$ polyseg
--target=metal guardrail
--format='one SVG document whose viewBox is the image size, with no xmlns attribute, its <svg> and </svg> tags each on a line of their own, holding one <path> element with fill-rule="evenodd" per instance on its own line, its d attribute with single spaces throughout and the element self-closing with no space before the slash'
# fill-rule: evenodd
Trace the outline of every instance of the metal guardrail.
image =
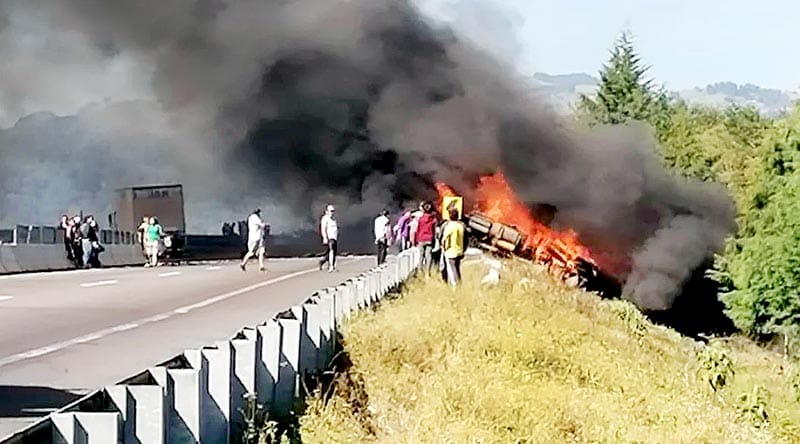
<svg viewBox="0 0 800 444">
<path fill-rule="evenodd" d="M 301 396 L 302 381 L 305 377 L 326 370 L 336 352 L 336 332 L 340 325 L 356 311 L 372 306 L 412 275 L 419 265 L 420 253 L 416 248 L 390 258 L 387 263 L 348 280 L 340 285 L 318 291 L 301 304 L 294 306 L 259 325 L 242 328 L 233 338 L 198 349 L 188 350 L 166 362 L 146 370 L 113 386 L 98 390 L 4 440 L 0 444 L 50 443 L 67 444 L 92 442 L 101 443 L 145 444 L 200 443 L 226 444 L 238 441 L 246 421 L 240 411 L 245 405 L 244 394 L 251 394 L 267 409 L 272 417 L 285 417 L 291 414 Z"/>
</svg>

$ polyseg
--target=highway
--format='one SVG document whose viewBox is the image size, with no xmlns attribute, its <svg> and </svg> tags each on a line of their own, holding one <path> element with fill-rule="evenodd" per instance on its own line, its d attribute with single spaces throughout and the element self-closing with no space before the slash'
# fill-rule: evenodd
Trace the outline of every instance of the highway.
<svg viewBox="0 0 800 444">
<path fill-rule="evenodd" d="M 125 268 L 0 276 L 0 438 L 32 421 L 94 389 L 109 385 L 177 355 L 187 348 L 195 348 L 229 338 L 243 326 L 261 323 L 294 304 L 302 302 L 318 289 L 335 285 L 374 266 L 376 259 L 369 257 L 339 258 L 339 271 L 334 273 L 319 271 L 316 259 L 276 259 L 268 261 L 266 273 L 259 272 L 257 263 L 251 262 L 247 272 L 242 272 L 236 263 L 226 263 L 154 268 Z"/>
</svg>

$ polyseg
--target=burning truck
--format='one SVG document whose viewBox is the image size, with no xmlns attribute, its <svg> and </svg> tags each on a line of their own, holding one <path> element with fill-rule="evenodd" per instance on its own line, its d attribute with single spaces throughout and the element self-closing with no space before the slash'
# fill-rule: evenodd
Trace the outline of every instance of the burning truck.
<svg viewBox="0 0 800 444">
<path fill-rule="evenodd" d="M 599 267 L 589 250 L 579 242 L 577 234 L 571 230 L 554 230 L 536 218 L 530 208 L 518 200 L 502 174 L 496 173 L 481 178 L 475 191 L 473 210 L 462 216 L 467 229 L 471 245 L 502 257 L 516 257 L 536 263 L 546 268 L 549 273 L 573 286 L 596 292 L 608 297 L 619 297 L 622 283 Z M 443 209 L 459 195 L 449 186 L 443 183 L 435 183 Z"/>
</svg>

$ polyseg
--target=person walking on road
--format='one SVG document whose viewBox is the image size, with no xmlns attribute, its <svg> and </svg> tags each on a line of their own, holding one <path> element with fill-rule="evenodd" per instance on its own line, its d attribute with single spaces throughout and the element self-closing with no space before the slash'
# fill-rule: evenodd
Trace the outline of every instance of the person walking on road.
<svg viewBox="0 0 800 444">
<path fill-rule="evenodd" d="M 429 202 L 422 203 L 422 214 L 419 218 L 417 224 L 415 244 L 420 248 L 422 254 L 420 268 L 428 275 L 434 267 L 432 256 L 432 252 L 434 245 L 435 233 L 438 222 L 438 218 L 433 209 L 433 205 Z"/>
<path fill-rule="evenodd" d="M 156 217 L 151 217 L 149 220 L 149 224 L 145 233 L 145 243 L 148 253 L 150 262 L 145 265 L 147 266 L 154 267 L 158 266 L 160 243 L 161 239 L 164 235 L 163 230 Z"/>
<path fill-rule="evenodd" d="M 320 262 L 320 269 L 321 271 L 327 262 L 328 265 L 328 272 L 332 272 L 336 271 L 336 258 L 338 251 L 338 225 L 335 216 L 335 209 L 333 205 L 328 205 L 325 213 L 322 217 L 320 223 L 320 233 L 322 238 L 322 242 L 327 248 L 325 255 Z"/>
<path fill-rule="evenodd" d="M 380 265 L 386 261 L 387 252 L 390 241 L 391 224 L 390 222 L 388 210 L 383 210 L 375 220 L 374 223 L 374 229 L 375 243 L 377 247 L 377 264 Z"/>
<path fill-rule="evenodd" d="M 266 224 L 261 220 L 261 209 L 256 209 L 248 218 L 247 222 L 248 228 L 248 250 L 240 264 L 240 268 L 245 272 L 247 263 L 251 258 L 257 255 L 259 264 L 259 271 L 266 271 L 264 263 L 265 250 L 264 237 Z"/>
<path fill-rule="evenodd" d="M 442 236 L 442 253 L 444 256 L 448 281 L 451 286 L 456 287 L 461 280 L 461 262 L 464 256 L 465 250 L 465 226 L 459 219 L 458 210 L 454 208 L 449 210 L 450 219 L 444 226 Z"/>
</svg>

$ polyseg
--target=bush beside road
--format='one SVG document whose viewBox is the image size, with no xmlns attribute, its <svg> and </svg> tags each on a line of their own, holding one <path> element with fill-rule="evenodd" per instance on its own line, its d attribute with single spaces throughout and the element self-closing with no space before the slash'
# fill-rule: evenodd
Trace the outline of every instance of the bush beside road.
<svg viewBox="0 0 800 444">
<path fill-rule="evenodd" d="M 378 312 L 361 314 L 343 328 L 344 348 L 353 364 L 349 370 L 339 374 L 334 384 L 312 398 L 300 422 L 303 443 L 383 442 L 739 442 L 794 442 L 800 434 L 800 375 L 797 365 L 742 338 L 715 339 L 706 346 L 651 323 L 629 304 L 621 301 L 609 301 L 579 290 L 570 289 L 537 268 L 524 263 L 507 264 L 500 283 L 493 288 L 480 287 L 483 265 L 468 265 L 462 289 L 456 294 L 437 279 L 416 279 L 398 300 L 385 303 Z"/>
</svg>

